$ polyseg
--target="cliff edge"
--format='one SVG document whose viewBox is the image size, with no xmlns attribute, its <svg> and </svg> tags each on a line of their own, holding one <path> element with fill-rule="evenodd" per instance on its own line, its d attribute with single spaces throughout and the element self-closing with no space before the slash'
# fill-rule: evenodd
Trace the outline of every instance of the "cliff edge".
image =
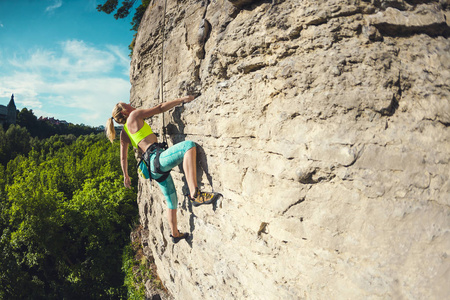
<svg viewBox="0 0 450 300">
<path fill-rule="evenodd" d="M 265 0 L 259 1 L 199 0 L 152 0 L 144 16 L 137 35 L 131 66 L 131 103 L 138 107 L 151 107 L 165 100 L 192 93 L 201 93 L 197 100 L 164 114 L 170 143 L 191 139 L 199 145 L 199 182 L 204 189 L 221 192 L 224 196 L 214 205 L 194 207 L 183 198 L 182 192 L 186 187 L 181 169 L 171 171 L 178 189 L 179 205 L 178 220 L 180 230 L 191 232 L 192 239 L 175 245 L 170 241 L 166 205 L 156 184 L 139 180 L 139 202 L 141 224 L 145 227 L 144 253 L 153 257 L 163 284 L 175 299 L 442 299 L 450 294 L 450 182 L 449 178 L 450 142 L 450 1 L 368 0 Z M 149 120 L 154 130 L 161 132 L 162 115 Z"/>
</svg>

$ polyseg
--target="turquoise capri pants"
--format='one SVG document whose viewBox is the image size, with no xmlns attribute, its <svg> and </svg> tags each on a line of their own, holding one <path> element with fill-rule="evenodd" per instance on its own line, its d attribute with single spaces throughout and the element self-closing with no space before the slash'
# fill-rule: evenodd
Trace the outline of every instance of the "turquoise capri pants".
<svg viewBox="0 0 450 300">
<path fill-rule="evenodd" d="M 185 153 L 191 148 L 195 147 L 195 143 L 191 141 L 183 141 L 172 146 L 162 152 L 161 153 L 159 158 L 160 160 L 160 167 L 161 171 L 165 172 L 170 170 L 181 163 L 182 163 Z M 169 209 L 176 209 L 178 205 L 177 193 L 175 187 L 172 176 L 170 175 L 162 182 L 158 184 L 166 200 Z M 163 176 L 155 171 L 154 164 L 154 160 L 156 155 L 156 151 L 153 151 L 149 157 L 151 169 L 151 177 L 157 179 Z"/>
</svg>

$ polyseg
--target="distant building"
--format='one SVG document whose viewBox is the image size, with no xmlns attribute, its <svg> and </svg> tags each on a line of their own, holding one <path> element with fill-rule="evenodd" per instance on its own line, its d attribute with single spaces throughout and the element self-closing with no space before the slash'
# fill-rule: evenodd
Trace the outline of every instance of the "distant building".
<svg viewBox="0 0 450 300">
<path fill-rule="evenodd" d="M 55 119 L 52 117 L 42 117 L 42 116 L 37 120 L 41 121 L 45 121 L 51 124 L 59 126 L 60 125 L 67 125 L 70 123 L 66 122 L 68 121 Z"/>
<path fill-rule="evenodd" d="M 1 105 L 0 106 L 0 124 L 6 124 L 4 123 L 11 124 L 16 124 L 16 108 L 14 100 L 14 94 L 12 94 L 11 99 L 8 105 L 7 106 Z"/>
</svg>

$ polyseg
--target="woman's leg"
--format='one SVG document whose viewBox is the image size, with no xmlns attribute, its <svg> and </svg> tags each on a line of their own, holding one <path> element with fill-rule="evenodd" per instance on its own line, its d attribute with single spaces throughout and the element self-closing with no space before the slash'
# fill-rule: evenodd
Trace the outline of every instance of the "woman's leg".
<svg viewBox="0 0 450 300">
<path fill-rule="evenodd" d="M 191 195 L 194 193 L 197 186 L 196 179 L 196 154 L 195 143 L 191 141 L 186 141 L 181 143 L 177 144 L 162 152 L 159 158 L 160 168 L 163 172 L 169 170 L 183 162 L 183 167 L 185 171 Z M 157 182 L 167 202 L 168 208 L 168 222 L 171 230 L 171 234 L 173 238 L 181 237 L 177 227 L 177 208 L 178 202 L 174 184 L 171 174 L 162 182 Z M 150 163 L 153 178 L 158 178 L 162 175 L 155 173 L 154 164 L 155 155 L 153 154 L 150 159 L 149 165 Z M 185 233 L 182 238 L 185 238 L 189 235 Z"/>
<path fill-rule="evenodd" d="M 161 171 L 165 171 L 169 170 L 183 162 L 183 167 L 189 189 L 190 198 L 195 206 L 212 203 L 216 194 L 212 193 L 204 192 L 195 193 L 198 191 L 197 180 L 196 150 L 195 143 L 191 141 L 186 141 L 179 143 L 162 152 L 160 156 Z"/>
<path fill-rule="evenodd" d="M 162 182 L 157 182 L 166 200 L 168 208 L 168 221 L 171 232 L 171 236 L 174 243 L 176 243 L 181 239 L 189 237 L 187 233 L 181 234 L 180 233 L 177 227 L 177 207 L 178 203 L 177 196 L 173 180 L 171 174 Z"/>
<path fill-rule="evenodd" d="M 180 234 L 177 227 L 177 209 L 168 209 L 168 220 L 171 231 L 172 236 L 174 237 L 178 237 Z"/>
<path fill-rule="evenodd" d="M 185 141 L 174 145 L 161 153 L 160 158 L 161 171 L 167 171 L 178 165 L 183 161 L 183 168 L 191 197 L 193 197 L 197 186 L 197 177 L 196 154 L 196 146 L 194 142 L 190 141 Z"/>
<path fill-rule="evenodd" d="M 193 199 L 197 185 L 197 176 L 196 155 L 196 147 L 192 147 L 194 148 L 191 148 L 185 153 L 183 161 L 183 168 L 186 178 L 190 193 L 190 194 Z"/>
<path fill-rule="evenodd" d="M 172 236 L 177 237 L 179 234 L 177 226 L 177 215 L 176 217 L 178 201 L 176 192 L 172 176 L 170 175 L 162 182 L 157 182 L 166 200 L 168 208 L 168 220 L 171 231 Z"/>
</svg>

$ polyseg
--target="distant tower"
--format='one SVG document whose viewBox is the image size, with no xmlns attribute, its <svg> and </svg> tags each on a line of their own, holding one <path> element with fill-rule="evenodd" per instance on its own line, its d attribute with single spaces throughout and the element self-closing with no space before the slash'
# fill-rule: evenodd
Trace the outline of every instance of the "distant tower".
<svg viewBox="0 0 450 300">
<path fill-rule="evenodd" d="M 14 94 L 12 94 L 9 104 L 7 106 L 7 122 L 10 124 L 16 124 L 16 106 L 14 100 Z"/>
</svg>

